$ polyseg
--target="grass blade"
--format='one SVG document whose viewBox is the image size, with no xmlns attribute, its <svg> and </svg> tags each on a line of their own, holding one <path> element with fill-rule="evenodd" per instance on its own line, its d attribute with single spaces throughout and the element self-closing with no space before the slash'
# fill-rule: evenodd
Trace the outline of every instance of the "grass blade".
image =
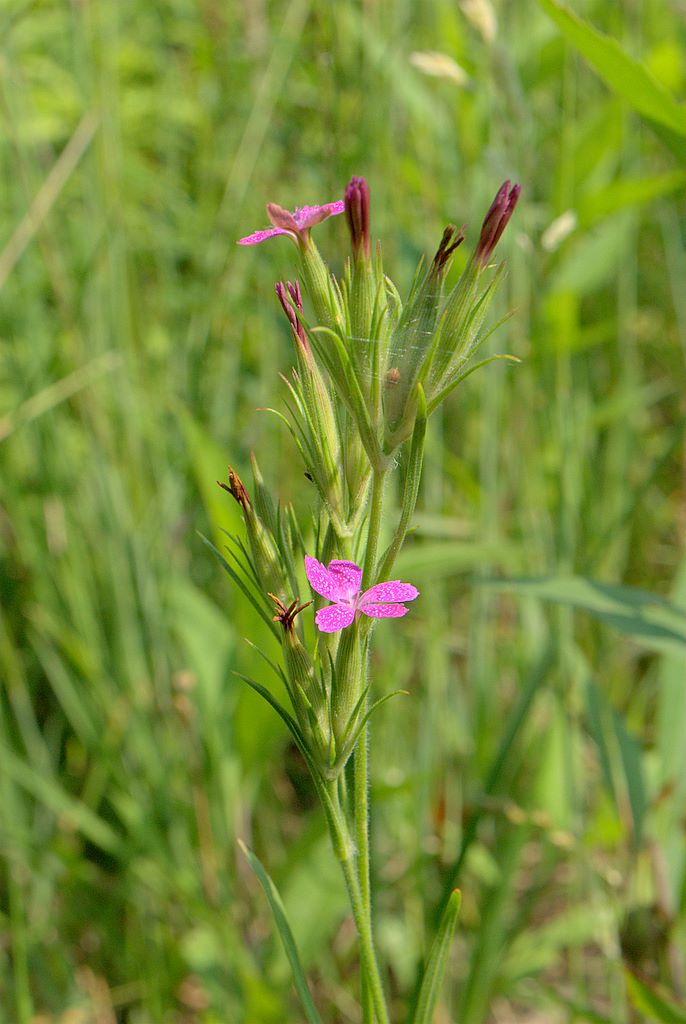
<svg viewBox="0 0 686 1024">
<path fill-rule="evenodd" d="M 661 652 L 666 650 L 683 652 L 686 645 L 686 614 L 680 607 L 656 594 L 636 588 L 609 584 L 586 577 L 572 576 L 547 577 L 481 581 L 503 591 L 535 597 L 587 611 L 601 621 L 613 626 L 646 648 Z"/>
<path fill-rule="evenodd" d="M 628 55 L 615 40 L 598 31 L 573 12 L 555 0 L 539 0 L 539 4 L 555 23 L 567 39 L 582 55 L 612 90 L 645 117 L 681 136 L 686 136 L 686 111 L 652 75 L 645 66 Z"/>
<path fill-rule="evenodd" d="M 431 947 L 422 980 L 412 1024 L 431 1024 L 444 976 L 461 903 L 461 892 L 456 889 L 452 893 L 444 909 L 438 930 Z"/>
<path fill-rule="evenodd" d="M 657 1021 L 661 1024 L 686 1024 L 686 1007 L 677 1003 L 670 997 L 653 986 L 640 979 L 636 974 L 626 971 L 625 976 L 630 1000 L 638 1011 L 646 1016 L 650 1021 Z"/>
<path fill-rule="evenodd" d="M 270 905 L 284 948 L 292 969 L 295 986 L 309 1024 L 322 1024 L 321 1019 L 314 1005 L 301 964 L 294 937 L 287 919 L 282 900 L 272 880 L 254 853 L 244 844 L 242 840 L 238 839 L 238 844 L 248 860 L 262 887 Z"/>
</svg>

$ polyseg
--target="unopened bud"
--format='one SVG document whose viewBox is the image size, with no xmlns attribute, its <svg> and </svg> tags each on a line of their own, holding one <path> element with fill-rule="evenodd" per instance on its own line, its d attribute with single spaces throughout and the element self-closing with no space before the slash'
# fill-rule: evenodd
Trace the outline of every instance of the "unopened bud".
<svg viewBox="0 0 686 1024">
<path fill-rule="evenodd" d="M 386 372 L 386 385 L 384 397 L 384 414 L 386 423 L 385 452 L 392 452 L 411 432 L 415 414 L 416 385 L 423 371 L 425 362 L 430 357 L 435 340 L 437 323 L 443 292 L 443 283 L 449 268 L 452 255 L 463 239 L 463 233 L 452 225 L 447 225 L 433 260 L 405 309 L 400 323 L 391 340 L 389 358 L 398 363 Z"/>
<path fill-rule="evenodd" d="M 351 236 L 353 252 L 356 261 L 363 254 L 365 259 L 369 260 L 371 243 L 370 234 L 370 193 L 366 180 L 362 177 L 353 177 L 347 186 L 345 192 L 345 212 Z"/>
<path fill-rule="evenodd" d="M 485 266 L 489 261 L 501 236 L 511 217 L 520 195 L 521 186 L 517 184 L 510 188 L 510 181 L 506 180 L 497 193 L 484 219 L 475 257 L 480 266 Z"/>
<path fill-rule="evenodd" d="M 290 324 L 293 338 L 295 342 L 297 350 L 308 356 L 310 355 L 310 347 L 305 330 L 297 314 L 303 312 L 303 303 L 299 283 L 296 279 L 294 284 L 289 281 L 284 285 L 282 281 L 275 283 L 275 291 Z"/>
</svg>

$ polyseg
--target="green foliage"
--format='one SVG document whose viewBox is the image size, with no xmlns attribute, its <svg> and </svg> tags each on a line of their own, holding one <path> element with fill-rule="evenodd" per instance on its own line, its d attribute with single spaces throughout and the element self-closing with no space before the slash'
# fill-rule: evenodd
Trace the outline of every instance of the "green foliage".
<svg viewBox="0 0 686 1024">
<path fill-rule="evenodd" d="M 401 1017 L 453 886 L 463 891 L 460 926 L 435 1014 L 465 1024 L 537 1015 L 546 1020 L 678 1019 L 679 949 L 684 947 L 686 748 L 682 475 L 686 252 L 683 228 L 684 68 L 675 5 L 509 3 L 385 0 L 317 5 L 301 0 L 215 4 L 187 0 L 75 4 L 13 0 L 2 7 L 0 261 L 0 1022 L 118 1019 L 129 1024 L 279 1022 L 302 1019 L 267 904 L 236 845 L 239 837 L 254 849 L 282 893 L 321 1020 L 348 1021 L 355 963 L 341 889 L 323 867 L 323 822 L 298 752 L 275 712 L 233 673 L 259 681 L 283 705 L 288 695 L 244 636 L 274 661 L 279 647 L 266 621 L 241 599 L 198 535 L 207 535 L 226 559 L 226 533 L 243 537 L 235 504 L 216 486 L 229 461 L 248 479 L 251 448 L 282 502 L 307 515 L 315 500 L 283 423 L 254 409 L 284 406 L 293 346 L 272 288 L 293 264 L 287 240 L 240 252 L 233 240 L 265 222 L 264 205 L 332 201 L 353 172 L 371 182 L 373 232 L 405 292 L 420 253 L 432 254 L 446 222 L 465 223 L 469 247 L 495 188 L 507 177 L 523 182 L 523 198 L 501 246 L 511 257 L 484 326 L 514 312 L 479 358 L 510 352 L 521 363 L 493 365 L 469 378 L 430 419 L 424 439 L 425 477 L 395 574 L 419 583 L 417 611 L 392 634 L 377 626 L 373 701 L 404 688 L 411 697 L 385 703 L 370 719 L 378 756 L 373 763 L 375 914 L 394 1020 Z M 468 85 L 420 71 L 413 52 L 443 51 L 465 71 Z M 334 264 L 347 245 L 342 217 L 318 228 L 317 244 Z M 403 456 L 394 474 L 398 519 L 417 479 Z M 646 910 L 654 928 L 629 956 L 625 923 Z M 529 581 L 518 588 L 471 585 L 497 577 Z M 300 935 L 322 906 L 307 952 Z"/>
<path fill-rule="evenodd" d="M 290 926 L 287 919 L 281 898 L 272 880 L 264 869 L 257 857 L 239 839 L 239 845 L 248 859 L 253 870 L 257 876 L 268 900 L 293 973 L 294 983 L 309 1024 L 321 1024 L 321 1019 L 313 1003 L 302 968 L 298 952 Z"/>
</svg>

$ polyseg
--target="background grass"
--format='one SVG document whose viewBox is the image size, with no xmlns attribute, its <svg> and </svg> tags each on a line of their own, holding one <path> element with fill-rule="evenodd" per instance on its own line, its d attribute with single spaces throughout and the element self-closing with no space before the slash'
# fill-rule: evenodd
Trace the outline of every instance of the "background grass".
<svg viewBox="0 0 686 1024">
<path fill-rule="evenodd" d="M 266 200 L 289 206 L 335 199 L 353 172 L 368 177 L 387 272 L 407 287 L 419 254 L 433 250 L 447 221 L 465 222 L 472 242 L 491 196 L 506 176 L 522 182 L 524 195 L 504 242 L 510 269 L 498 312 L 515 314 L 488 344 L 523 360 L 516 368 L 491 367 L 469 381 L 434 420 L 417 526 L 401 570 L 422 589 L 422 602 L 399 630 L 377 629 L 376 687 L 410 689 L 375 719 L 374 849 L 379 937 L 399 1020 L 446 888 L 460 884 L 464 907 L 439 1020 L 480 1022 L 661 1019 L 640 1010 L 647 990 L 626 989 L 623 967 L 683 997 L 686 884 L 686 705 L 683 615 L 618 585 L 685 601 L 683 472 L 686 243 L 684 232 L 684 134 L 664 97 L 685 95 L 684 14 L 681 3 L 579 1 L 577 10 L 656 77 L 657 98 L 623 66 L 613 80 L 607 46 L 595 60 L 546 2 L 216 0 L 6 0 L 0 11 L 0 225 L 0 829 L 0 1022 L 180 1022 L 268 1024 L 302 1019 L 264 897 L 235 840 L 253 846 L 280 887 L 321 1014 L 328 1021 L 355 1022 L 355 956 L 344 894 L 305 772 L 277 718 L 230 671 L 258 671 L 242 636 L 268 643 L 197 536 L 237 526 L 236 511 L 214 483 L 229 461 L 242 473 L 253 448 L 274 491 L 306 514 L 310 497 L 289 441 L 275 419 L 255 408 L 277 404 L 291 343 L 272 291 L 275 278 L 294 274 L 293 250 L 283 241 L 240 252 L 233 240 L 263 224 Z M 342 218 L 319 228 L 318 242 L 336 270 L 348 248 Z M 437 49 L 465 71 L 428 76 L 411 54 Z M 539 579 L 504 590 L 496 577 Z"/>
</svg>

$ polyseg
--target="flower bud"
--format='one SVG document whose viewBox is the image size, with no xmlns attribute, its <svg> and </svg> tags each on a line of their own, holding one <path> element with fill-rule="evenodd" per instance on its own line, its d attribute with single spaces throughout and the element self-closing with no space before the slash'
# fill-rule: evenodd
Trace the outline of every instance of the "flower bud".
<svg viewBox="0 0 686 1024">
<path fill-rule="evenodd" d="M 427 397 L 431 398 L 440 391 L 461 368 L 478 346 L 485 317 L 502 273 L 502 265 L 489 285 L 484 290 L 479 290 L 479 281 L 514 210 L 521 191 L 519 184 L 510 188 L 510 182 L 506 181 L 498 191 L 484 219 L 476 251 L 446 302 L 439 326 L 435 349 L 431 362 L 426 385 Z"/>
<path fill-rule="evenodd" d="M 510 189 L 510 181 L 506 180 L 497 193 L 484 219 L 475 257 L 478 264 L 483 268 L 488 263 L 503 232 L 512 215 L 521 191 L 521 186 L 517 184 Z"/>
<path fill-rule="evenodd" d="M 309 442 L 305 456 L 308 470 L 337 523 L 341 523 L 345 517 L 343 501 L 340 465 L 340 441 L 335 412 L 329 388 L 317 364 L 309 344 L 306 332 L 297 315 L 303 308 L 299 284 L 296 279 L 295 284 L 278 282 L 275 287 L 277 295 L 289 320 L 298 358 L 299 370 L 296 381 L 304 407 L 305 416 L 303 427 L 307 433 Z"/>
<path fill-rule="evenodd" d="M 391 365 L 385 376 L 384 409 L 386 424 L 385 451 L 390 452 L 410 434 L 413 428 L 416 399 L 416 385 L 427 357 L 431 352 L 434 342 L 444 279 L 449 269 L 453 253 L 463 240 L 463 232 L 449 224 L 444 231 L 440 244 L 430 267 L 405 308 L 399 325 L 391 341 L 388 360 Z"/>
<path fill-rule="evenodd" d="M 275 290 L 278 298 L 291 326 L 292 334 L 298 356 L 302 354 L 311 356 L 311 352 L 305 329 L 298 317 L 297 312 L 303 312 L 303 302 L 299 283 L 297 279 L 293 285 L 289 280 L 285 284 L 281 281 L 275 283 Z"/>
<path fill-rule="evenodd" d="M 370 194 L 368 185 L 363 177 L 353 177 L 346 188 L 344 200 L 346 217 L 350 231 L 354 258 L 357 262 L 363 255 L 365 260 L 369 260 L 371 243 L 370 236 Z"/>
</svg>

